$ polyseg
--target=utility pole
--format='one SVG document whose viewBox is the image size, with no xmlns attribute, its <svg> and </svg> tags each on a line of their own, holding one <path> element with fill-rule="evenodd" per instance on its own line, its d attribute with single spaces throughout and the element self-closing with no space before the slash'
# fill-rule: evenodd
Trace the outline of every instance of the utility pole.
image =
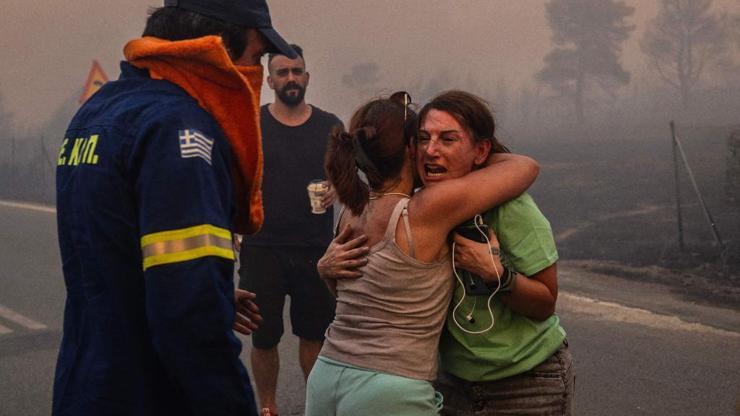
<svg viewBox="0 0 740 416">
<path fill-rule="evenodd" d="M 680 155 L 689 176 L 693 188 L 701 205 L 705 217 L 709 224 L 714 236 L 715 240 L 719 245 L 720 247 L 724 248 L 724 244 L 720 236 L 715 223 L 708 209 L 701 193 L 694 177 L 693 172 L 688 162 L 680 141 L 675 132 L 675 126 L 672 120 L 671 123 L 671 127 L 674 146 L 674 156 L 676 148 Z M 677 175 L 677 167 L 676 169 L 676 177 Z M 677 185 L 678 187 L 678 180 Z"/>
<path fill-rule="evenodd" d="M 14 135 L 11 139 L 11 151 L 10 170 L 10 174 L 11 186 L 13 186 L 14 185 L 16 165 L 16 139 Z"/>
<path fill-rule="evenodd" d="M 681 203 L 680 182 L 678 163 L 677 141 L 676 140 L 675 125 L 674 121 L 670 121 L 670 126 L 672 138 L 672 142 L 674 171 L 675 184 L 676 206 L 677 217 L 678 239 L 680 249 L 684 250 L 683 228 L 682 219 Z"/>
</svg>

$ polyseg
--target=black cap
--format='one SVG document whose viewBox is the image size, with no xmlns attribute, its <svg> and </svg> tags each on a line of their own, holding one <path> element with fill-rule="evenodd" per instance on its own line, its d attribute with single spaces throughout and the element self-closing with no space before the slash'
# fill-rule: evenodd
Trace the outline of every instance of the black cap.
<svg viewBox="0 0 740 416">
<path fill-rule="evenodd" d="M 263 34 L 268 43 L 267 52 L 284 55 L 291 59 L 297 59 L 297 55 L 290 45 L 273 29 L 266 0 L 165 0 L 165 7 L 175 7 L 187 10 L 226 22 L 249 28 L 255 28 Z"/>
</svg>

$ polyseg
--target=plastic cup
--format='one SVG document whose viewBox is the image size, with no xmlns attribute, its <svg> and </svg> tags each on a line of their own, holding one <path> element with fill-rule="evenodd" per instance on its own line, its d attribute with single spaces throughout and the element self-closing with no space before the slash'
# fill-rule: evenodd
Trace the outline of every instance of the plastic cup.
<svg viewBox="0 0 740 416">
<path fill-rule="evenodd" d="M 326 212 L 326 209 L 321 205 L 321 201 L 323 197 L 328 191 L 328 186 L 325 180 L 321 179 L 314 179 L 308 184 L 307 189 L 311 207 L 311 212 L 314 214 L 322 214 Z"/>
</svg>

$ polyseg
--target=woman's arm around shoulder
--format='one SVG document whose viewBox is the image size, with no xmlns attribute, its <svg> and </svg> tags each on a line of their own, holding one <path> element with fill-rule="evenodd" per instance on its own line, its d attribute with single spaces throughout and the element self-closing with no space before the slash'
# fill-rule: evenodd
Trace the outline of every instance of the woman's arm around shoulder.
<svg viewBox="0 0 740 416">
<path fill-rule="evenodd" d="M 539 172 L 539 164 L 531 158 L 522 155 L 498 153 L 489 156 L 485 166 L 461 177 L 444 181 L 424 189 L 416 194 L 412 199 L 409 211 L 414 211 L 419 222 L 432 224 L 448 231 L 471 217 L 519 196 L 534 182 Z"/>
</svg>

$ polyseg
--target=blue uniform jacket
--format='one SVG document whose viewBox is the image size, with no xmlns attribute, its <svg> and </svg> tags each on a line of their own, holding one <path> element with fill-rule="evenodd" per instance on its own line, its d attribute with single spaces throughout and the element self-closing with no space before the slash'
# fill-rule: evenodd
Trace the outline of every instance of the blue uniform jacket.
<svg viewBox="0 0 740 416">
<path fill-rule="evenodd" d="M 231 329 L 235 317 L 231 226 L 233 214 L 230 147 L 217 122 L 183 90 L 170 82 L 150 79 L 147 72 L 123 62 L 120 80 L 108 83 L 82 106 L 67 129 L 57 160 L 57 191 L 58 233 L 67 293 L 62 340 L 55 377 L 53 415 L 256 415 L 256 408 L 248 375 L 239 358 L 241 344 Z"/>
</svg>

